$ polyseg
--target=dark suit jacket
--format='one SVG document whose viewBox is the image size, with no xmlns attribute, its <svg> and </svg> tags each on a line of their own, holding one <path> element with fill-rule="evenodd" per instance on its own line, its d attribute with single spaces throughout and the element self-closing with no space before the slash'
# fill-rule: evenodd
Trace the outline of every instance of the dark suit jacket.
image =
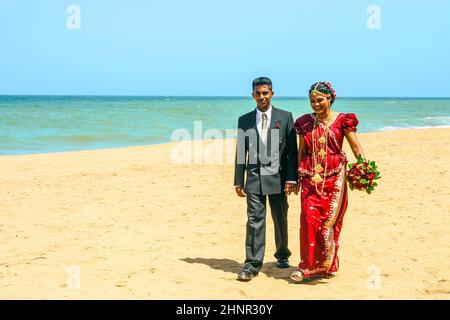
<svg viewBox="0 0 450 320">
<path fill-rule="evenodd" d="M 244 186 L 245 192 L 259 194 L 278 194 L 284 192 L 284 186 L 286 181 L 297 181 L 298 177 L 297 170 L 297 156 L 298 152 L 296 134 L 293 124 L 294 123 L 292 113 L 272 107 L 271 121 L 266 144 L 262 142 L 256 127 L 256 109 L 240 117 L 238 122 L 237 148 L 236 152 L 234 186 L 239 185 Z"/>
</svg>

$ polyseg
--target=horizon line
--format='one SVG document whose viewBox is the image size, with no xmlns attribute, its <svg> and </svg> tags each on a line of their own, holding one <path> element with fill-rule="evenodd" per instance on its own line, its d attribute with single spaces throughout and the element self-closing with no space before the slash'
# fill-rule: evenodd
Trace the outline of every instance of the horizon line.
<svg viewBox="0 0 450 320">
<path fill-rule="evenodd" d="M 27 97 L 141 97 L 158 98 L 162 97 L 169 98 L 221 98 L 253 98 L 249 95 L 247 96 L 235 95 L 237 96 L 231 95 L 142 95 L 102 94 L 0 94 L 0 97 L 12 96 Z M 440 96 L 442 97 L 434 96 L 342 96 L 338 98 L 368 98 L 391 99 L 450 99 L 450 96 Z M 308 96 L 275 95 L 272 99 L 281 98 L 308 98 Z"/>
</svg>

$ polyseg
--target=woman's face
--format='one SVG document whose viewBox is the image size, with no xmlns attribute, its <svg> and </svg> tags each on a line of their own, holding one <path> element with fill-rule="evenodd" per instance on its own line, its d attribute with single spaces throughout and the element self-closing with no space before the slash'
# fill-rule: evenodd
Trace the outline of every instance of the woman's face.
<svg viewBox="0 0 450 320">
<path fill-rule="evenodd" d="M 328 115 L 330 108 L 330 98 L 324 95 L 318 94 L 314 95 L 310 95 L 310 104 L 317 116 L 321 117 L 325 117 Z"/>
</svg>

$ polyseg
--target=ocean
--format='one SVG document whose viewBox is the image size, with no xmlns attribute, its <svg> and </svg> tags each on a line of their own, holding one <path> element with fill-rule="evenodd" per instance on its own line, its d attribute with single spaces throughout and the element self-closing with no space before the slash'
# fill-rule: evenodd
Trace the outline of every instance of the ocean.
<svg viewBox="0 0 450 320">
<path fill-rule="evenodd" d="M 178 129 L 183 129 L 195 138 L 194 125 L 203 132 L 209 129 L 218 129 L 225 135 L 225 130 L 236 128 L 238 117 L 254 109 L 255 105 L 251 97 L 174 97 L 112 96 L 8 96 L 0 96 L 0 155 L 31 154 L 143 145 L 163 143 L 172 141 L 172 134 Z M 343 113 L 355 113 L 360 121 L 357 132 L 370 132 L 413 128 L 450 127 L 450 98 L 337 98 L 332 108 Z M 311 111 L 308 98 L 290 97 L 275 97 L 272 101 L 273 106 L 291 111 L 295 118 Z"/>
</svg>

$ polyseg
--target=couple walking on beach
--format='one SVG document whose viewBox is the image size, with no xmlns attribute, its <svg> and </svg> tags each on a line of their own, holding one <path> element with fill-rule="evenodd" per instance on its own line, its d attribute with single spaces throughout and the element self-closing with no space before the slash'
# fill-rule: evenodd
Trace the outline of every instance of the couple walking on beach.
<svg viewBox="0 0 450 320">
<path fill-rule="evenodd" d="M 292 273 L 291 279 L 295 282 L 321 277 L 331 277 L 338 269 L 338 241 L 343 219 L 347 206 L 347 187 L 345 179 L 347 159 L 341 147 L 345 136 L 356 158 L 364 152 L 356 137 L 357 117 L 351 113 L 345 114 L 330 109 L 336 97 L 330 82 L 315 82 L 309 91 L 310 104 L 314 112 L 300 117 L 294 122 L 292 113 L 273 107 L 271 101 L 274 94 L 271 79 L 261 76 L 252 82 L 252 95 L 257 105 L 256 109 L 240 117 L 238 121 L 238 128 L 234 183 L 236 194 L 241 197 L 245 197 L 247 202 L 246 249 L 246 259 L 242 271 L 238 273 L 237 279 L 241 281 L 249 281 L 255 277 L 262 268 L 265 250 L 266 201 L 268 197 L 272 217 L 274 224 L 276 250 L 277 268 L 289 268 L 289 259 L 291 252 L 288 248 L 288 224 L 287 220 L 288 206 L 287 195 L 300 193 L 301 204 L 300 225 L 300 262 L 296 271 Z"/>
</svg>

